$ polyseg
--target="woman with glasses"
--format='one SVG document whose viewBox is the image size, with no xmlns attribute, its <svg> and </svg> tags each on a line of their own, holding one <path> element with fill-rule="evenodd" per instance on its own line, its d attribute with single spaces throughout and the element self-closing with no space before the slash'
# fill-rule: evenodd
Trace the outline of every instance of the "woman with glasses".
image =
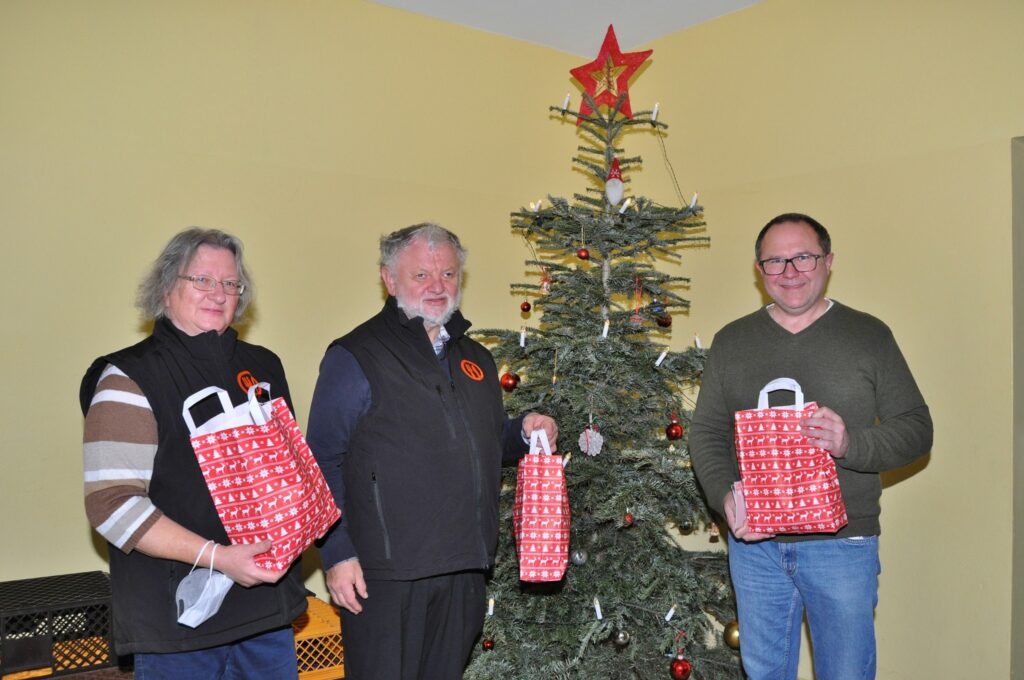
<svg viewBox="0 0 1024 680">
<path fill-rule="evenodd" d="M 290 397 L 281 361 L 270 350 L 241 341 L 230 325 L 242 317 L 253 295 L 239 239 L 216 229 L 190 228 L 173 237 L 152 265 L 139 290 L 138 305 L 154 327 L 151 335 L 139 343 L 96 359 L 83 378 L 80 395 L 85 420 L 84 443 L 85 505 L 90 524 L 108 541 L 113 597 L 115 651 L 120 655 L 134 654 L 136 680 L 171 678 L 297 678 L 291 621 L 306 608 L 305 591 L 298 561 L 286 572 L 267 571 L 257 566 L 253 557 L 270 549 L 270 541 L 253 545 L 230 545 L 195 456 L 182 412 L 184 399 L 211 384 L 226 390 L 235 405 L 245 402 L 248 388 L 257 382 L 269 382 L 273 396 Z M 218 580 L 222 591 L 216 594 L 214 579 L 200 581 L 201 591 L 188 604 L 177 597 L 178 586 L 196 564 Z M 217 398 L 198 403 L 191 413 L 199 424 L 220 410 Z M 226 594 L 218 609 L 216 600 L 226 587 Z"/>
</svg>

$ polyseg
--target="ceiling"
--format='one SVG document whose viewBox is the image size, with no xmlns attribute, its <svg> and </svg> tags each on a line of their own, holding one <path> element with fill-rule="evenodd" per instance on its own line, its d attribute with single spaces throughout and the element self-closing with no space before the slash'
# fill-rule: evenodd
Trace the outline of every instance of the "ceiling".
<svg viewBox="0 0 1024 680">
<path fill-rule="evenodd" d="M 624 0 L 373 0 L 377 3 L 493 33 L 522 40 L 587 58 L 597 55 L 609 24 L 613 24 L 620 48 L 624 51 L 630 51 L 653 40 L 755 4 L 758 0 L 641 0 L 628 3 Z"/>
</svg>

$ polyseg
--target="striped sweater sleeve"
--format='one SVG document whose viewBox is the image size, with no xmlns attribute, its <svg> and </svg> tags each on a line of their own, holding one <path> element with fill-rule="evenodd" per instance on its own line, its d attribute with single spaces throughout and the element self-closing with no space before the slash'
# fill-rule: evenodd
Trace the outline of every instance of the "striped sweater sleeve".
<svg viewBox="0 0 1024 680">
<path fill-rule="evenodd" d="M 108 365 L 102 373 L 85 419 L 83 444 L 85 505 L 87 517 L 94 529 L 113 545 L 127 553 L 133 551 L 141 536 L 147 532 L 162 514 L 147 496 L 152 475 L 158 440 L 157 424 L 150 405 L 139 386 L 124 373 L 112 365 Z"/>
</svg>

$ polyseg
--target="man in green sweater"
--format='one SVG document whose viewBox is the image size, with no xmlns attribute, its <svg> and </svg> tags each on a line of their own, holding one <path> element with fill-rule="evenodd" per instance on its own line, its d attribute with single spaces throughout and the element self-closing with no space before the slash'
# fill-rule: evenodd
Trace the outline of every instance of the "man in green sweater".
<svg viewBox="0 0 1024 680">
<path fill-rule="evenodd" d="M 876 665 L 873 614 L 877 603 L 880 480 L 879 473 L 906 465 L 929 452 L 933 440 L 930 413 L 889 328 L 877 319 L 824 297 L 833 258 L 829 233 L 810 216 L 795 213 L 776 216 L 761 231 L 755 244 L 756 264 L 772 303 L 727 325 L 716 335 L 707 361 L 689 437 L 693 465 L 711 507 L 728 522 L 730 571 L 737 598 L 744 668 L 751 680 L 791 680 L 797 677 L 802 616 L 806 609 L 813 645 L 816 675 L 819 680 L 874 679 Z M 780 376 L 799 382 L 807 401 L 817 401 L 818 411 L 800 424 L 810 443 L 829 452 L 835 461 L 849 523 L 835 534 L 771 535 L 753 532 L 737 514 L 731 486 L 739 477 L 734 440 L 734 412 L 756 408 L 760 389 Z M 773 406 L 790 403 L 776 397 Z"/>
</svg>

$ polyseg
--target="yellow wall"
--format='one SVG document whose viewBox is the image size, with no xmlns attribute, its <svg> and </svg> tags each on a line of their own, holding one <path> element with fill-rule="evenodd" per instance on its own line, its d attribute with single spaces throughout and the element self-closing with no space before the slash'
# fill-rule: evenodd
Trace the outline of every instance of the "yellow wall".
<svg viewBox="0 0 1024 680">
<path fill-rule="evenodd" d="M 922 471 L 887 488 L 883 496 L 882 577 L 877 615 L 879 678 L 915 680 L 952 674 L 975 678 L 1007 678 L 1010 674 L 1012 496 L 1011 233 L 1010 139 L 1024 132 L 1023 50 L 1024 4 L 1017 2 L 947 3 L 919 2 L 812 2 L 805 0 L 770 0 L 655 43 L 655 64 L 641 82 L 646 91 L 657 92 L 667 122 L 676 122 L 669 144 L 684 187 L 702 190 L 713 246 L 691 258 L 694 307 L 688 323 L 704 337 L 757 304 L 751 242 L 758 228 L 774 214 L 795 209 L 815 215 L 831 229 L 836 256 L 829 293 L 836 299 L 879 316 L 892 327 L 931 407 L 937 431 L 931 459 Z M 658 187 L 657 146 L 637 144 Z M 800 677 L 812 677 L 805 659 Z"/>
<path fill-rule="evenodd" d="M 1 404 L 4 470 L 0 479 L 0 580 L 105 568 L 102 549 L 92 537 L 81 510 L 79 378 L 93 357 L 143 337 L 131 300 L 140 275 L 172 232 L 192 224 L 222 227 L 244 238 L 258 287 L 257 313 L 247 338 L 277 350 L 287 366 L 300 421 L 305 421 L 319 358 L 327 342 L 378 308 L 374 244 L 380 233 L 423 219 L 438 220 L 462 234 L 471 252 L 464 310 L 479 325 L 519 325 L 518 300 L 508 295 L 507 283 L 521 278 L 528 249 L 509 232 L 507 212 L 548 193 L 565 195 L 582 188 L 568 161 L 577 143 L 570 126 L 549 120 L 545 107 L 560 103 L 579 58 L 355 0 L 148 3 L 9 0 L 0 5 L 0 279 L 5 314 L 0 336 L 8 371 Z M 892 326 L 930 404 L 937 427 L 933 458 L 921 471 L 887 488 L 883 501 L 883 573 L 878 614 L 879 678 L 912 680 L 964 671 L 977 678 L 1006 678 L 1010 674 L 1012 463 L 1010 138 L 1024 133 L 1022 2 L 980 2 L 767 0 L 748 9 L 655 42 L 653 62 L 632 87 L 634 110 L 660 100 L 668 153 L 685 196 L 700 190 L 713 246 L 687 254 L 680 270 L 693 277 L 691 317 L 676 319 L 674 344 L 681 348 L 698 332 L 707 342 L 720 326 L 759 304 L 750 248 L 758 227 L 776 213 L 797 209 L 819 217 L 833 232 L 836 259 L 830 295 L 882 318 Z M 634 135 L 626 151 L 644 155 L 647 166 L 633 178 L 636 191 L 666 203 L 675 200 L 659 147 L 648 135 Z M 320 576 L 312 573 L 307 583 L 322 593 Z"/>
<path fill-rule="evenodd" d="M 462 232 L 472 255 L 466 304 L 478 322 L 502 323 L 501 304 L 519 313 L 506 293 L 527 252 L 508 229 L 508 212 L 554 188 L 572 188 L 565 162 L 577 140 L 548 119 L 546 108 L 564 97 L 569 56 L 363 2 L 54 2 L 30 0 L 0 4 L 0 220 L 4 233 L 0 269 L 6 314 L 0 339 L 9 370 L 2 398 L 3 450 L 9 465 L 0 476 L 4 547 L 0 580 L 105 567 L 82 513 L 78 382 L 93 357 L 141 339 L 144 329 L 131 303 L 141 275 L 173 232 L 190 225 L 216 226 L 238 234 L 245 242 L 258 293 L 248 339 L 276 350 L 285 362 L 300 421 L 304 424 L 320 358 L 329 342 L 381 307 L 375 250 L 379 234 L 429 218 Z"/>
</svg>

